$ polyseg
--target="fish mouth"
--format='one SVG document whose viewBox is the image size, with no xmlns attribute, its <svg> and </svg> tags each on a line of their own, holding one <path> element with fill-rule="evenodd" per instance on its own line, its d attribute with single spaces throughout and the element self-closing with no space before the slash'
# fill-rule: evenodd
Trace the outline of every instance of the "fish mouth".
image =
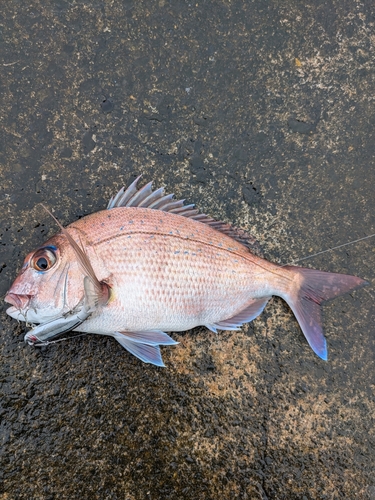
<svg viewBox="0 0 375 500">
<path fill-rule="evenodd" d="M 7 293 L 6 297 L 5 295 L 4 301 L 12 305 L 15 309 L 20 310 L 25 310 L 28 305 L 30 301 L 31 297 L 30 295 L 22 295 L 11 293 Z"/>
</svg>

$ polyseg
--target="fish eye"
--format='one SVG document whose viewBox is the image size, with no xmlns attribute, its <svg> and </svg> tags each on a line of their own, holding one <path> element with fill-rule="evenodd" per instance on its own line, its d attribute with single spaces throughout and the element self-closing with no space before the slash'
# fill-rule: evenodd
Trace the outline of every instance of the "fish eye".
<svg viewBox="0 0 375 500">
<path fill-rule="evenodd" d="M 42 248 L 36 251 L 31 260 L 31 264 L 34 269 L 38 271 L 46 271 L 52 268 L 56 262 L 56 254 L 54 249 L 50 247 Z"/>
<path fill-rule="evenodd" d="M 39 269 L 44 270 L 46 270 L 48 267 L 48 262 L 46 258 L 45 257 L 41 257 L 36 261 L 36 265 Z"/>
</svg>

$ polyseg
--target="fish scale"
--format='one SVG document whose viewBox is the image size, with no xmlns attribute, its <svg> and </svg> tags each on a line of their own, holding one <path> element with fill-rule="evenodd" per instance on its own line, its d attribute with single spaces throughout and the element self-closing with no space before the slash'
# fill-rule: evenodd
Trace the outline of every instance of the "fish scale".
<svg viewBox="0 0 375 500">
<path fill-rule="evenodd" d="M 99 279 L 108 279 L 115 296 L 105 310 L 95 313 L 79 329 L 88 328 L 94 333 L 107 333 L 115 329 L 120 331 L 138 328 L 183 331 L 195 326 L 229 318 L 244 309 L 259 288 L 258 280 L 265 283 L 261 278 L 262 269 L 257 279 L 253 270 L 255 258 L 241 244 L 207 226 L 179 216 L 166 213 L 156 213 L 149 209 L 119 208 L 114 210 L 115 214 L 106 221 L 106 231 L 101 231 L 101 213 L 90 215 L 87 220 L 81 219 L 68 227 L 79 232 L 89 254 L 91 245 L 95 250 L 91 258 L 92 265 Z M 95 239 L 87 240 L 93 232 Z M 250 278 L 255 286 L 251 291 Z M 125 224 L 126 230 L 118 231 Z M 100 260 L 94 255 L 101 255 Z M 140 307 L 143 312 L 140 318 Z M 168 230 L 174 226 L 173 231 Z"/>
</svg>

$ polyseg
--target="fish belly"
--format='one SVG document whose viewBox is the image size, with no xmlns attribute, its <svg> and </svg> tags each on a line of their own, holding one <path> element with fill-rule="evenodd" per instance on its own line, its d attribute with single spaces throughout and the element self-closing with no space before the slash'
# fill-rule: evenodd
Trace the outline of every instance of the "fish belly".
<svg viewBox="0 0 375 500">
<path fill-rule="evenodd" d="M 266 262 L 253 256 L 244 248 L 243 252 L 229 250 L 223 246 L 167 235 L 143 234 L 134 234 L 118 238 L 110 244 L 100 246 L 100 256 L 110 273 L 110 284 L 112 288 L 112 295 L 109 303 L 95 313 L 78 328 L 82 331 L 105 334 L 117 331 L 146 331 L 156 329 L 166 331 L 184 331 L 200 325 L 216 323 L 232 317 L 245 308 L 253 299 L 270 296 L 272 292 L 265 278 L 266 271 L 255 262 L 259 261 Z"/>
</svg>

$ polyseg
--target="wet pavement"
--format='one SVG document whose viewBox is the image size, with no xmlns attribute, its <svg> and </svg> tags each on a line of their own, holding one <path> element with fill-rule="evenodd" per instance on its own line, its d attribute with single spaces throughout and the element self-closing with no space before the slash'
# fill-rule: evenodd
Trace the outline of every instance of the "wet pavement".
<svg viewBox="0 0 375 500">
<path fill-rule="evenodd" d="M 374 233 L 375 17 L 373 1 L 229 2 L 56 0 L 23 2 L 11 0 L 3 3 L 0 15 L 0 181 L 0 298 L 4 297 L 25 255 L 57 230 L 54 224 L 38 203 L 44 202 L 64 224 L 104 207 L 112 194 L 139 174 L 195 204 L 211 215 L 249 230 L 261 243 L 267 258 L 283 264 Z M 288 306 L 274 298 L 260 317 L 240 332 L 211 333 L 203 328 L 173 336 L 181 345 L 163 349 L 165 370 L 140 363 L 112 339 L 90 335 L 38 349 L 23 344 L 24 328 L 5 314 L 6 304 L 0 303 L 1 408 L 0 499 L 11 499 L 292 499 L 375 498 L 375 462 L 374 289 L 373 285 L 328 303 L 324 309 L 324 323 L 329 349 L 329 362 L 320 361 L 310 350 Z M 306 260 L 305 266 L 357 275 L 374 282 L 375 241 L 370 239 Z"/>
</svg>

